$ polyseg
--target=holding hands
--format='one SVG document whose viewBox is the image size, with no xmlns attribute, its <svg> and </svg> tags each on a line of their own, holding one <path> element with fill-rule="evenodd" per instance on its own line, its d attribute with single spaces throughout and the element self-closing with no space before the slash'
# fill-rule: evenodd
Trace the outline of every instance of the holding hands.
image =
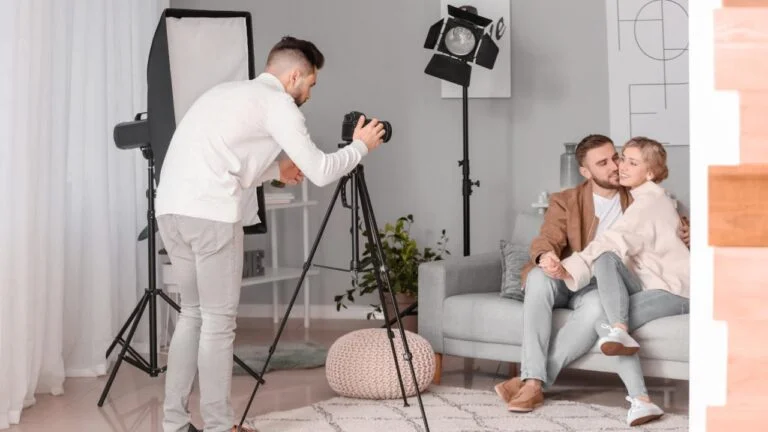
<svg viewBox="0 0 768 432">
<path fill-rule="evenodd" d="M 539 267 L 550 277 L 554 279 L 565 280 L 570 279 L 571 275 L 567 272 L 561 264 L 558 256 L 552 252 L 546 252 L 539 258 Z"/>
</svg>

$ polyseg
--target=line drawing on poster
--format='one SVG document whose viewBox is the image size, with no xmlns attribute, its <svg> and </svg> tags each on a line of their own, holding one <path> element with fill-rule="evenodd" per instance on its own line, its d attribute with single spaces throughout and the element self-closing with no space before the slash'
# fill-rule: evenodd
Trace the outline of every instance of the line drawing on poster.
<svg viewBox="0 0 768 432">
<path fill-rule="evenodd" d="M 620 146 L 633 136 L 645 136 L 656 140 L 668 146 L 685 146 L 689 145 L 688 4 L 688 0 L 606 0 L 608 39 L 610 119 L 611 138 Z"/>
</svg>

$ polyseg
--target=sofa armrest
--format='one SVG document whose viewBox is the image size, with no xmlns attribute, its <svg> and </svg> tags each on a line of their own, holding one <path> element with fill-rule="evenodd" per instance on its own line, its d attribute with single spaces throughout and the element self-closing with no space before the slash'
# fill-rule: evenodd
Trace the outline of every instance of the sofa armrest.
<svg viewBox="0 0 768 432">
<path fill-rule="evenodd" d="M 418 333 L 429 341 L 435 351 L 439 353 L 443 353 L 443 334 L 442 330 L 443 316 L 443 303 L 446 298 L 460 294 L 491 292 L 501 292 L 501 256 L 499 252 L 493 252 L 424 263 L 419 266 L 418 283 Z"/>
</svg>

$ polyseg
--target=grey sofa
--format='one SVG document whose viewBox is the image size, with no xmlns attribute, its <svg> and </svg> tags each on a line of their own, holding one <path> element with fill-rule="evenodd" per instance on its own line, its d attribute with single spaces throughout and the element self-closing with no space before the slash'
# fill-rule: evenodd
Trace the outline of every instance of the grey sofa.
<svg viewBox="0 0 768 432">
<path fill-rule="evenodd" d="M 418 333 L 430 342 L 436 354 L 437 366 L 434 382 L 439 385 L 443 355 L 519 363 L 521 358 L 522 315 L 523 305 L 520 301 L 500 297 L 502 278 L 501 251 L 473 255 L 422 264 L 419 269 L 419 290 Z M 688 380 L 689 352 L 689 314 L 655 320 L 636 330 L 632 335 L 641 345 L 640 355 L 645 376 L 684 380 Z M 612 359 L 603 355 L 596 344 L 590 352 L 569 366 L 571 368 L 613 373 Z M 538 231 L 542 220 L 540 215 L 520 214 L 516 222 L 512 241 L 529 244 Z M 556 309 L 553 315 L 553 335 L 565 322 L 572 311 L 568 309 Z"/>
</svg>

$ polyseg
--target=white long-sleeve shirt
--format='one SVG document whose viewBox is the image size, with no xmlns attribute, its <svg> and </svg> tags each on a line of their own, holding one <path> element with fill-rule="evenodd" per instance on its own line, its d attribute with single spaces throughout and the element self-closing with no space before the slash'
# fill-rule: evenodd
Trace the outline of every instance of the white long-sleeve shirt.
<svg viewBox="0 0 768 432">
<path fill-rule="evenodd" d="M 279 168 L 276 159 L 282 150 L 291 158 L 309 181 L 319 186 L 325 186 L 350 172 L 369 151 L 363 141 L 355 140 L 349 145 L 327 155 L 314 144 L 306 128 L 304 116 L 278 79 L 269 73 L 263 73 L 253 80 L 219 84 L 202 95 L 189 109 L 175 130 L 161 170 L 156 202 L 156 215 L 175 214 L 231 223 L 239 222 L 244 217 L 241 202 L 243 190 L 254 188 L 266 181 L 279 178 Z"/>
<path fill-rule="evenodd" d="M 678 230 L 680 218 L 671 199 L 666 195 L 664 189 L 656 183 L 649 181 L 631 191 L 634 201 L 609 229 L 597 236 L 581 252 L 576 252 L 560 262 L 573 278 L 564 282 L 571 291 L 577 291 L 588 285 L 593 275 L 592 268 L 594 262 L 603 252 L 612 252 L 619 256 L 627 267 L 636 274 L 642 283 L 644 290 L 661 289 L 689 299 L 690 251 L 679 237 Z"/>
</svg>

